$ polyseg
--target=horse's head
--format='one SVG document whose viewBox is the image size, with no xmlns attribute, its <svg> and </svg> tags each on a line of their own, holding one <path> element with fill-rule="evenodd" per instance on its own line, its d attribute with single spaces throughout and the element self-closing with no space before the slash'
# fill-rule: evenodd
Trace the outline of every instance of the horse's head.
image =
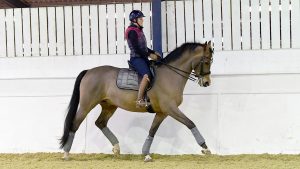
<svg viewBox="0 0 300 169">
<path fill-rule="evenodd" d="M 208 87 L 211 83 L 211 76 L 210 78 L 211 73 L 210 69 L 213 61 L 213 54 L 214 52 L 211 43 L 211 41 L 207 42 L 203 46 L 195 51 L 198 54 L 194 55 L 196 56 L 196 58 L 192 64 L 192 68 L 195 72 L 197 78 L 198 77 L 199 82 L 197 83 L 201 86 L 204 87 Z"/>
</svg>

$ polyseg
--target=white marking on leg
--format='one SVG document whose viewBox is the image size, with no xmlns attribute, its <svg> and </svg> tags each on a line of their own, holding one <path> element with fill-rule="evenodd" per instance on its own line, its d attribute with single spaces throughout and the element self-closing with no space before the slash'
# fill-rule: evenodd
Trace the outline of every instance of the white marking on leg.
<svg viewBox="0 0 300 169">
<path fill-rule="evenodd" d="M 65 160 L 69 160 L 69 152 L 64 152 L 63 160 L 64 159 Z"/>
<path fill-rule="evenodd" d="M 144 161 L 145 162 L 152 162 L 153 161 L 150 155 L 146 155 Z"/>
<path fill-rule="evenodd" d="M 200 151 L 205 155 L 210 155 L 211 153 L 211 152 L 208 148 L 206 149 L 204 148 Z"/>
<path fill-rule="evenodd" d="M 112 152 L 113 152 L 115 156 L 119 156 L 120 154 L 120 148 L 119 144 L 115 144 L 113 147 Z"/>
</svg>

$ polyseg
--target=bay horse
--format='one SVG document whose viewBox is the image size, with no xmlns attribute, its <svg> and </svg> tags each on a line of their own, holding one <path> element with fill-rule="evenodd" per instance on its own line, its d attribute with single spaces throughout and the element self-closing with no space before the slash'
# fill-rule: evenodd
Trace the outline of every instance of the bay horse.
<svg viewBox="0 0 300 169">
<path fill-rule="evenodd" d="M 211 154 L 207 146 L 203 137 L 200 133 L 196 126 L 178 107 L 183 102 L 183 92 L 188 79 L 197 80 L 199 85 L 203 87 L 211 85 L 210 70 L 213 58 L 213 50 L 210 41 L 203 44 L 199 43 L 186 43 L 182 45 L 174 50 L 164 58 L 159 61 L 160 64 L 155 68 L 156 73 L 155 82 L 152 87 L 146 94 L 150 98 L 151 106 L 155 113 L 155 116 L 150 129 L 149 134 L 144 143 L 142 150 L 146 162 L 151 161 L 150 149 L 154 136 L 160 125 L 167 116 L 170 116 L 183 124 L 190 129 L 197 142 L 202 148 L 202 153 L 207 154 Z M 102 108 L 101 114 L 95 122 L 95 125 L 99 128 L 112 144 L 114 154 L 119 156 L 120 152 L 119 142 L 117 138 L 107 126 L 108 121 L 113 115 L 117 108 L 121 108 L 133 112 L 147 112 L 146 107 L 136 107 L 137 91 L 120 89 L 116 86 L 116 79 L 120 68 L 109 66 L 101 66 L 82 71 L 76 79 L 72 96 L 69 105 L 64 125 L 64 133 L 60 140 L 61 147 L 64 151 L 64 159 L 68 159 L 70 150 L 73 142 L 74 136 L 80 125 L 87 115 L 98 103 Z"/>
</svg>

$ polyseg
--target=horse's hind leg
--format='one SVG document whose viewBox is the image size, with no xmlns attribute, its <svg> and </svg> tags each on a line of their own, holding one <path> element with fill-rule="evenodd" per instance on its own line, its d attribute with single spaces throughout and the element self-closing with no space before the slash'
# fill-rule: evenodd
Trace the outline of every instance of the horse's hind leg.
<svg viewBox="0 0 300 169">
<path fill-rule="evenodd" d="M 87 110 L 82 107 L 79 107 L 78 111 L 77 111 L 74 119 L 72 123 L 72 127 L 70 133 L 69 132 L 69 137 L 66 144 L 65 144 L 63 148 L 64 152 L 64 159 L 67 160 L 69 159 L 69 153 L 72 146 L 76 131 L 77 131 L 80 125 L 86 117 L 90 110 L 91 109 Z"/>
<path fill-rule="evenodd" d="M 144 161 L 147 162 L 153 161 L 152 160 L 152 158 L 150 156 L 150 148 L 153 141 L 155 135 L 160 125 L 167 116 L 163 114 L 156 114 L 152 123 L 151 128 L 150 128 L 148 137 L 147 137 L 143 146 L 142 152 L 145 157 Z"/>
<path fill-rule="evenodd" d="M 109 103 L 101 103 L 102 109 L 100 116 L 98 118 L 95 123 L 96 125 L 103 133 L 111 143 L 113 146 L 113 150 L 112 150 L 115 155 L 119 155 L 120 153 L 120 151 L 119 142 L 117 138 L 110 130 L 107 126 L 108 121 L 112 116 L 116 110 L 117 108 L 116 106 L 108 104 Z"/>
</svg>

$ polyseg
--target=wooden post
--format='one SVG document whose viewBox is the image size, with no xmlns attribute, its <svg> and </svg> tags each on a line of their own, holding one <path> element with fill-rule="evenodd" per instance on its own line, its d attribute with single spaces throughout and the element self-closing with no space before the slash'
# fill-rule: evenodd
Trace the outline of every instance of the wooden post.
<svg viewBox="0 0 300 169">
<path fill-rule="evenodd" d="M 153 49 L 161 54 L 162 57 L 162 37 L 161 20 L 161 0 L 152 0 L 152 18 L 153 24 L 152 22 L 153 30 Z"/>
</svg>

